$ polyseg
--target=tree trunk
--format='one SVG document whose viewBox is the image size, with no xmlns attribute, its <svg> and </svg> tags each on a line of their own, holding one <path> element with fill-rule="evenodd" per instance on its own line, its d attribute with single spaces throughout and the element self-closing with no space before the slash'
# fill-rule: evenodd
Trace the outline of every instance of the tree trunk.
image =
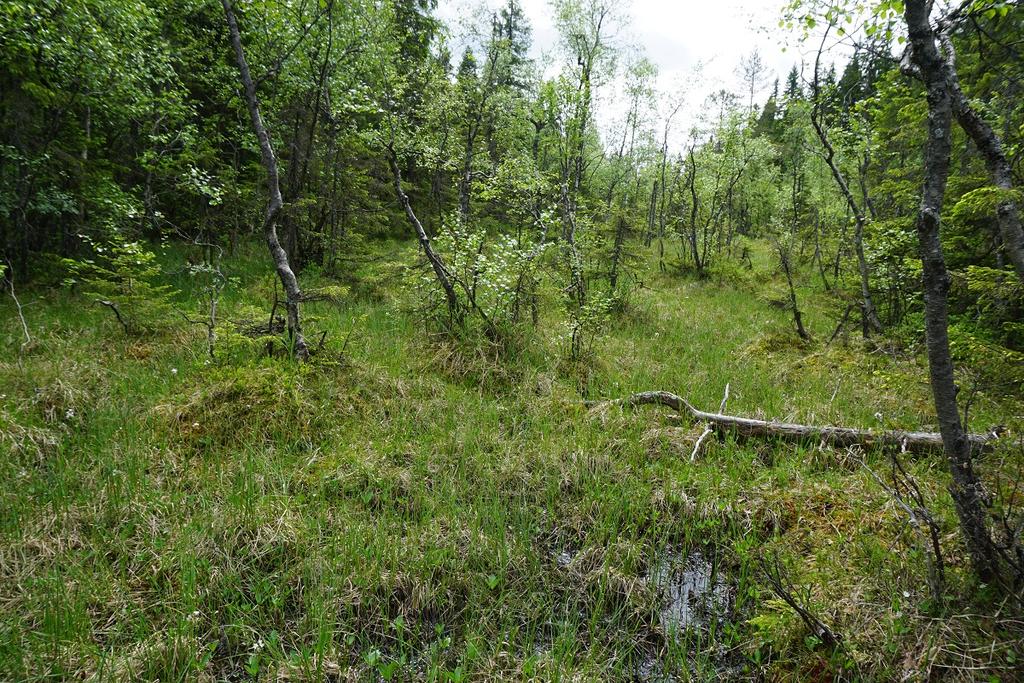
<svg viewBox="0 0 1024 683">
<path fill-rule="evenodd" d="M 944 449 L 952 476 L 950 491 L 975 571 L 982 581 L 990 581 L 999 574 L 993 544 L 986 521 L 982 484 L 974 470 L 970 442 L 961 422 L 957 404 L 957 389 L 949 344 L 947 295 L 950 284 L 940 240 L 940 217 L 949 171 L 951 147 L 950 138 L 953 106 L 943 65 L 929 17 L 931 4 L 928 0 L 907 0 L 904 11 L 910 42 L 910 58 L 926 88 L 929 113 L 927 142 L 924 154 L 924 182 L 917 226 L 923 269 L 924 312 L 931 387 Z"/>
<path fill-rule="evenodd" d="M 873 331 L 878 332 L 882 331 L 882 325 L 870 294 L 869 275 L 863 244 L 863 234 L 867 220 L 863 209 L 858 205 L 842 172 L 835 160 L 835 150 L 822 123 L 820 107 L 819 64 L 822 51 L 820 47 L 815 62 L 813 85 L 814 101 L 811 112 L 812 125 L 825 151 L 824 158 L 855 219 L 854 245 L 857 258 L 861 292 L 862 321 L 864 336 Z"/>
<path fill-rule="evenodd" d="M 614 238 L 614 242 L 611 267 L 609 278 L 609 285 L 611 293 L 614 294 L 617 287 L 627 228 L 628 226 L 624 216 L 619 215 L 616 220 L 616 228 Z"/>
<path fill-rule="evenodd" d="M 540 119 L 532 119 L 531 117 L 530 121 L 534 128 L 534 134 L 531 143 L 531 157 L 535 165 L 538 165 L 540 140 L 542 130 L 546 127 L 546 123 Z"/>
<path fill-rule="evenodd" d="M 1002 143 L 992 128 L 971 105 L 960 86 L 955 63 L 955 50 L 951 39 L 947 33 L 940 33 L 938 37 L 945 52 L 942 57 L 947 89 L 952 101 L 953 112 L 960 125 L 974 143 L 984 158 L 994 185 L 1001 190 L 1013 191 L 1012 170 L 1003 150 Z M 997 210 L 997 219 L 1004 249 L 1020 279 L 1024 283 L 1024 231 L 1016 201 L 1008 197 L 999 203 Z"/>
<path fill-rule="evenodd" d="M 456 323 L 461 322 L 461 310 L 451 277 L 444 263 L 433 249 L 429 237 L 415 213 L 408 196 L 402 187 L 402 177 L 396 154 L 389 144 L 387 151 L 387 158 L 392 174 L 396 194 L 409 222 L 414 229 L 422 249 L 432 268 L 439 283 L 444 291 L 450 315 Z"/>
<path fill-rule="evenodd" d="M 703 264 L 701 260 L 697 242 L 697 222 L 699 207 L 699 200 L 695 185 L 697 170 L 694 155 L 694 146 L 691 146 L 688 157 L 691 168 L 688 177 L 688 187 L 691 195 L 690 218 L 689 241 L 695 268 L 699 275 L 703 275 Z"/>
<path fill-rule="evenodd" d="M 695 421 L 708 423 L 721 432 L 731 432 L 747 438 L 772 438 L 790 442 L 820 444 L 841 448 L 857 445 L 866 448 L 894 448 L 914 453 L 927 454 L 943 450 L 944 440 L 940 434 L 929 432 L 881 431 L 835 426 L 818 426 L 759 419 L 723 414 L 724 407 L 717 413 L 707 412 L 697 409 L 682 397 L 666 391 L 647 391 L 634 394 L 625 398 L 600 401 L 585 401 L 584 405 L 598 412 L 611 406 L 630 407 L 644 405 L 663 405 L 681 413 L 688 413 Z M 990 450 L 992 441 L 998 436 L 994 433 L 969 435 L 966 439 L 970 447 L 980 452 Z"/>
<path fill-rule="evenodd" d="M 475 153 L 475 143 L 479 122 L 478 117 L 469 127 L 466 135 L 462 168 L 459 185 L 459 202 L 460 218 L 463 225 L 468 225 L 469 219 L 472 184 L 472 170 Z"/>
<path fill-rule="evenodd" d="M 268 199 L 263 226 L 263 230 L 270 254 L 286 295 L 287 324 L 295 356 L 300 359 L 308 358 L 309 350 L 301 329 L 300 316 L 301 292 L 295 275 L 290 266 L 287 254 L 281 244 L 277 234 L 276 225 L 283 203 L 280 187 L 278 167 L 269 134 L 260 113 L 255 84 L 251 76 L 242 45 L 240 32 L 230 0 L 222 0 L 243 88 L 245 100 L 253 128 L 260 145 L 262 162 L 267 175 Z"/>
<path fill-rule="evenodd" d="M 659 183 L 656 178 L 653 183 L 648 207 L 647 228 L 645 235 L 645 246 L 650 247 L 654 234 L 654 228 L 656 217 L 656 204 L 658 195 Z"/>
<path fill-rule="evenodd" d="M 792 271 L 790 261 L 790 256 L 785 247 L 780 242 L 776 244 L 780 258 L 780 262 L 787 280 L 791 307 L 797 332 L 800 338 L 805 341 L 810 341 L 811 337 L 804 326 L 803 322 L 802 313 L 799 308 L 798 301 L 792 276 Z"/>
</svg>

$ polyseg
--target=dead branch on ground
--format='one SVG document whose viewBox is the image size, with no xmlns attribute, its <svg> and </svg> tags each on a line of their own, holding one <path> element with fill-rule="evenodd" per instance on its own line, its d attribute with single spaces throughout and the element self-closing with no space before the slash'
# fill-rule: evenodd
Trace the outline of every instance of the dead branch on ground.
<svg viewBox="0 0 1024 683">
<path fill-rule="evenodd" d="M 794 442 L 816 441 L 828 446 L 839 447 L 859 446 L 865 448 L 881 447 L 903 449 L 916 453 L 942 452 L 943 448 L 941 434 L 934 432 L 904 431 L 891 430 L 885 431 L 833 426 L 817 426 L 756 419 L 701 411 L 679 396 L 666 391 L 650 391 L 637 393 L 625 398 L 602 401 L 587 401 L 583 404 L 597 411 L 613 406 L 632 407 L 642 405 L 663 405 L 681 413 L 689 413 L 695 420 L 706 422 L 721 432 L 732 432 L 745 437 L 772 438 Z M 992 448 L 992 442 L 1001 434 L 997 428 L 988 433 L 967 435 L 973 450 L 986 452 Z"/>
</svg>

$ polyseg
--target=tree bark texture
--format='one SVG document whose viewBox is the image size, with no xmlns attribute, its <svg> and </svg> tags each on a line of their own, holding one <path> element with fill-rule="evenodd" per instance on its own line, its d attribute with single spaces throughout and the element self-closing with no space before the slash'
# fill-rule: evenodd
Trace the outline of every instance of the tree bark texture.
<svg viewBox="0 0 1024 683">
<path fill-rule="evenodd" d="M 910 59 L 926 89 L 928 105 L 928 133 L 924 156 L 924 181 L 917 225 L 920 253 L 923 266 L 923 287 L 926 342 L 932 392 L 944 449 L 952 476 L 950 490 L 975 571 L 982 581 L 991 581 L 997 574 L 996 557 L 986 518 L 982 485 L 973 467 L 971 442 L 962 425 L 957 405 L 957 389 L 949 344 L 947 298 L 950 282 L 940 240 L 941 211 L 950 167 L 953 102 L 949 90 L 943 59 L 930 20 L 931 1 L 927 0 L 906 0 L 904 11 L 910 46 Z"/>
</svg>

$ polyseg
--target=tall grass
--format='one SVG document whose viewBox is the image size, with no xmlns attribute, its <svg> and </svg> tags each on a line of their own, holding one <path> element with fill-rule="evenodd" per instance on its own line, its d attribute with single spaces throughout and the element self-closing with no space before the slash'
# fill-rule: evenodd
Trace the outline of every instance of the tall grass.
<svg viewBox="0 0 1024 683">
<path fill-rule="evenodd" d="M 563 362 L 554 294 L 547 297 L 539 326 L 518 349 L 495 356 L 457 342 L 429 340 L 401 289 L 389 275 L 378 290 L 306 307 L 310 340 L 326 332 L 325 349 L 304 366 L 226 340 L 217 360 L 209 362 L 202 330 L 184 328 L 128 339 L 108 313 L 63 292 L 41 288 L 21 298 L 37 345 L 23 355 L 9 301 L 0 308 L 0 450 L 0 678 L 12 680 L 595 680 L 850 677 L 888 681 L 918 669 L 970 680 L 980 671 L 1010 681 L 1023 654 L 1021 624 L 983 601 L 967 573 L 940 457 L 909 462 L 941 523 L 951 566 L 948 605 L 929 605 L 925 565 L 899 511 L 850 454 L 776 443 L 715 441 L 691 463 L 692 425 L 654 409 L 588 413 Z M 850 342 L 823 345 L 833 325 L 826 298 L 807 283 L 798 289 L 815 345 L 799 344 L 787 312 L 770 306 L 759 293 L 779 283 L 761 261 L 753 283 L 659 275 L 653 259 L 647 285 L 599 340 L 588 383 L 592 399 L 654 388 L 675 391 L 702 407 L 716 407 L 728 382 L 730 412 L 814 423 L 927 428 L 933 425 L 923 359 Z M 667 630 L 660 615 L 665 602 L 650 574 L 661 558 L 700 549 L 730 585 L 729 613 L 700 627 Z M 787 557 L 796 582 L 810 587 L 811 608 L 848 638 L 841 654 L 817 649 L 799 621 L 766 590 L 756 559 L 772 548 Z M 227 320 L 265 313 L 272 284 L 259 259 L 246 251 L 225 264 L 238 284 L 226 290 L 221 307 Z M 1007 422 L 1019 433 L 1021 402 L 983 394 L 971 409 L 976 424 Z M 170 277 L 184 308 L 195 294 L 183 274 Z M 885 455 L 870 453 L 867 461 L 884 469 Z"/>
</svg>

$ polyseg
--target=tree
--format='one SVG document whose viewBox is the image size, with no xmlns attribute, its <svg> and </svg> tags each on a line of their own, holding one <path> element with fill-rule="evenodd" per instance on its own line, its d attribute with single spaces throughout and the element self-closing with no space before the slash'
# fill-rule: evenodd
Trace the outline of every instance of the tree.
<svg viewBox="0 0 1024 683">
<path fill-rule="evenodd" d="M 946 64 L 939 50 L 938 38 L 931 24 L 931 3 L 927 0 L 907 0 L 903 11 L 909 39 L 909 70 L 925 85 L 928 104 L 928 136 L 923 160 L 924 176 L 917 227 L 923 270 L 923 285 L 927 349 L 933 398 L 952 479 L 950 490 L 975 571 L 982 581 L 991 581 L 999 575 L 997 559 L 985 515 L 983 486 L 974 468 L 972 448 L 961 420 L 957 402 L 957 391 L 948 333 L 948 294 L 950 283 L 940 239 L 941 213 L 949 174 L 951 147 L 950 139 L 954 104 L 950 91 Z"/>
<path fill-rule="evenodd" d="M 613 6 L 605 0 L 558 0 L 556 7 L 558 26 L 568 62 L 568 72 L 561 77 L 559 91 L 561 98 L 559 129 L 559 204 L 562 221 L 562 235 L 569 274 L 568 294 L 574 316 L 586 305 L 586 286 L 583 270 L 583 262 L 577 239 L 579 221 L 577 213 L 587 165 L 586 149 L 591 137 L 593 89 L 602 69 L 610 63 L 613 55 L 609 41 L 614 19 Z M 578 336 L 573 334 L 572 357 L 577 358 L 581 349 Z"/>
<path fill-rule="evenodd" d="M 756 187 L 755 175 L 763 174 L 770 175 L 773 171 L 771 164 L 766 163 L 774 151 L 770 143 L 762 138 L 754 137 L 752 127 L 746 125 L 747 118 L 726 102 L 718 116 L 723 122 L 713 126 L 703 134 L 711 133 L 705 143 L 699 144 L 700 131 L 695 131 L 685 161 L 684 191 L 687 195 L 688 215 L 680 229 L 680 237 L 684 241 L 689 261 L 699 277 L 705 277 L 715 257 L 721 255 L 732 239 L 740 195 L 745 190 L 744 181 L 751 181 L 750 189 Z"/>
<path fill-rule="evenodd" d="M 786 86 L 784 92 L 784 100 L 788 107 L 790 102 L 804 98 L 804 91 L 800 79 L 800 72 L 795 63 L 787 75 Z"/>
<path fill-rule="evenodd" d="M 777 137 L 777 120 L 779 113 L 779 80 L 776 78 L 773 85 L 773 90 L 759 116 L 756 126 L 757 133 L 773 139 Z"/>
<path fill-rule="evenodd" d="M 240 30 L 230 0 L 221 0 L 224 10 L 239 72 L 243 93 L 253 130 L 259 142 L 262 162 L 267 176 L 268 199 L 263 224 L 263 233 L 273 262 L 286 296 L 287 325 L 294 355 L 300 359 L 308 358 L 309 350 L 302 332 L 300 313 L 301 292 L 295 275 L 290 266 L 287 254 L 279 241 L 276 226 L 283 202 L 280 186 L 278 166 L 268 131 L 261 115 L 255 84 L 251 75 L 242 44 Z"/>
<path fill-rule="evenodd" d="M 959 17 L 955 16 L 940 22 L 937 38 L 943 50 L 939 53 L 940 65 L 952 103 L 954 115 L 962 128 L 970 137 L 984 158 L 993 183 L 1003 193 L 996 207 L 996 215 L 1003 242 L 1003 248 L 1011 261 L 1019 279 L 1024 283 L 1024 232 L 1014 188 L 1013 172 L 1003 149 L 1002 142 L 991 127 L 972 105 L 962 90 L 956 68 L 956 52 L 950 33 L 951 20 Z"/>
<path fill-rule="evenodd" d="M 609 289 L 612 296 L 617 296 L 616 290 L 624 267 L 629 259 L 628 238 L 631 233 L 631 226 L 640 199 L 641 171 L 645 165 L 644 161 L 645 153 L 650 151 L 651 138 L 646 115 L 654 107 L 654 91 L 652 83 L 657 74 L 656 67 L 645 58 L 641 57 L 632 61 L 626 66 L 625 97 L 628 102 L 628 107 L 622 127 L 620 144 L 610 161 L 605 202 L 613 224 L 612 244 L 608 274 Z"/>
<path fill-rule="evenodd" d="M 470 199 L 473 176 L 473 162 L 475 154 L 476 141 L 484 115 L 484 108 L 492 91 L 490 82 L 481 83 L 476 59 L 471 49 L 467 46 L 458 70 L 457 83 L 464 124 L 464 151 L 459 182 L 459 203 L 460 219 L 465 223 L 469 223 Z M 492 56 L 494 52 L 489 51 L 487 62 L 484 68 L 485 75 L 489 76 L 494 73 Z"/>
<path fill-rule="evenodd" d="M 166 170 L 180 171 L 179 154 L 188 141 L 185 96 L 168 50 L 162 44 L 159 12 L 144 3 L 126 3 L 113 0 L 42 0 L 30 3 L 6 2 L 0 10 L 0 33 L 4 46 L 0 53 L 0 237 L 0 247 L 22 279 L 27 279 L 34 256 L 48 251 L 68 258 L 90 247 L 85 237 L 100 242 L 132 243 L 132 231 L 144 210 L 130 188 L 146 139 L 136 131 L 154 132 L 151 153 L 175 137 L 165 132 L 177 130 L 179 137 L 171 149 L 161 155 Z"/>
<path fill-rule="evenodd" d="M 824 158 L 854 217 L 855 222 L 854 243 L 858 266 L 860 286 L 862 321 L 862 332 L 866 338 L 870 332 L 880 332 L 882 328 L 871 295 L 868 267 L 864 249 L 864 232 L 867 221 L 866 206 L 861 206 L 856 200 L 844 175 L 837 162 L 835 149 L 830 140 L 824 122 L 823 104 L 824 98 L 819 78 L 822 51 L 830 31 L 826 29 L 816 56 L 812 86 L 812 99 L 811 118 L 814 129 L 824 150 Z"/>
<path fill-rule="evenodd" d="M 519 0 L 508 0 L 495 17 L 493 23 L 493 37 L 502 44 L 504 54 L 497 76 L 498 85 L 525 91 L 529 85 L 529 73 L 532 63 L 528 56 L 531 43 L 531 28 Z"/>
<path fill-rule="evenodd" d="M 659 171 L 652 190 L 651 224 L 645 241 L 649 246 L 654 232 L 653 228 L 656 202 L 657 229 L 659 261 L 659 269 L 664 271 L 665 267 L 664 251 L 664 241 L 668 216 L 668 209 L 674 196 L 676 185 L 675 181 L 669 186 L 668 177 L 669 158 L 668 149 L 672 122 L 684 104 L 683 96 L 679 96 L 668 105 L 669 109 L 666 113 L 663 128 L 660 150 Z"/>
<path fill-rule="evenodd" d="M 755 112 L 755 96 L 765 88 L 769 70 L 756 47 L 747 55 L 742 57 L 737 72 L 744 85 L 744 89 L 748 96 L 748 115 L 753 117 Z"/>
</svg>

